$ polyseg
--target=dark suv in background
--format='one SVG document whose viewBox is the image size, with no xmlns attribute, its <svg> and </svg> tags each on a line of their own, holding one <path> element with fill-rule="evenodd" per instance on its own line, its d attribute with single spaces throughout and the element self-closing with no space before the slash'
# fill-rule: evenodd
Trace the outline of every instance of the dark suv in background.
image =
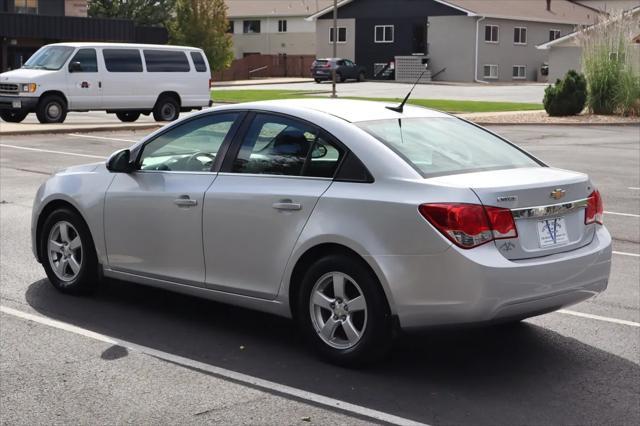
<svg viewBox="0 0 640 426">
<path fill-rule="evenodd" d="M 365 72 L 363 67 L 358 66 L 353 62 L 351 60 L 338 58 L 327 58 L 323 59 L 316 59 L 311 66 L 312 77 L 315 79 L 316 83 L 320 83 L 323 81 L 332 81 L 332 70 L 336 68 L 336 81 L 343 82 L 349 79 L 354 79 L 358 81 L 364 81 L 365 77 Z"/>
</svg>

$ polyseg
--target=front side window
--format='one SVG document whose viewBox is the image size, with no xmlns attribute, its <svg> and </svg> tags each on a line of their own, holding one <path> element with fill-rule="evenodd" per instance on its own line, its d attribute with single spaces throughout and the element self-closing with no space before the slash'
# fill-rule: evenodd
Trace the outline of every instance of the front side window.
<svg viewBox="0 0 640 426">
<path fill-rule="evenodd" d="M 499 27 L 496 25 L 486 25 L 485 28 L 485 42 L 494 43 L 498 43 L 499 41 Z"/>
<path fill-rule="evenodd" d="M 358 123 L 358 126 L 389 147 L 417 170 L 425 177 L 491 170 L 540 166 L 535 160 L 515 147 L 486 131 L 459 119 L 446 117 L 447 118 L 413 118 L 371 121 Z"/>
<path fill-rule="evenodd" d="M 50 46 L 48 47 L 44 47 L 40 49 L 33 55 L 29 58 L 22 68 L 31 69 L 60 70 L 74 50 L 74 48 L 67 46 Z"/>
<path fill-rule="evenodd" d="M 233 164 L 233 172 L 238 173 L 322 177 L 333 177 L 343 155 L 342 151 L 329 141 L 317 128 L 299 121 L 283 117 L 266 114 L 258 114 L 255 118 L 243 139 L 241 147 Z"/>
<path fill-rule="evenodd" d="M 513 68 L 512 73 L 512 77 L 515 79 L 526 79 L 526 66 L 520 65 L 514 65 Z"/>
<path fill-rule="evenodd" d="M 394 25 L 381 25 L 379 26 L 375 26 L 375 43 L 393 43 L 394 39 Z"/>
<path fill-rule="evenodd" d="M 346 43 L 347 36 L 347 32 L 346 27 L 338 27 L 338 36 L 337 43 Z M 334 43 L 334 28 L 330 28 L 330 33 L 329 35 L 330 43 Z"/>
<path fill-rule="evenodd" d="M 527 42 L 527 29 L 524 27 L 517 27 L 515 28 L 514 29 L 514 44 L 526 44 Z"/>
<path fill-rule="evenodd" d="M 483 74 L 484 78 L 489 79 L 497 79 L 498 77 L 498 65 L 489 64 L 483 66 Z"/>
<path fill-rule="evenodd" d="M 197 72 L 205 72 L 207 71 L 207 67 L 203 56 L 200 52 L 191 52 L 191 57 L 194 64 L 194 66 Z"/>
<path fill-rule="evenodd" d="M 190 72 L 190 66 L 185 52 L 181 51 L 159 50 L 144 50 L 145 64 L 146 64 L 147 72 Z"/>
<path fill-rule="evenodd" d="M 140 156 L 139 165 L 141 170 L 193 172 L 210 172 L 218 152 L 239 114 L 235 113 L 224 113 L 214 115 L 208 115 L 191 120 L 160 135 L 145 146 Z"/>
<path fill-rule="evenodd" d="M 135 49 L 103 49 L 103 55 L 107 71 L 112 72 L 142 72 L 142 62 L 139 50 Z"/>
<path fill-rule="evenodd" d="M 73 62 L 80 64 L 80 70 L 73 72 L 96 72 L 98 71 L 96 51 L 95 49 L 80 49 L 74 56 L 70 62 L 70 67 Z"/>
<path fill-rule="evenodd" d="M 256 33 L 260 33 L 261 31 L 261 21 L 259 20 L 246 20 L 244 21 L 243 22 L 243 33 L 248 34 Z"/>
</svg>

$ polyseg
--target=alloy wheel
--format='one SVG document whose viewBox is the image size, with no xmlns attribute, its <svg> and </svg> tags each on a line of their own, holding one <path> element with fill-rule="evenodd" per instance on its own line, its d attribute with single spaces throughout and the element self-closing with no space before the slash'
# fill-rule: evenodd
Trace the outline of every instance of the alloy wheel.
<svg viewBox="0 0 640 426">
<path fill-rule="evenodd" d="M 329 272 L 318 279 L 312 289 L 309 304 L 309 308 L 313 326 L 318 335 L 325 344 L 337 349 L 349 349 L 357 345 L 364 333 L 367 323 L 367 307 L 364 293 L 355 280 L 342 272 Z"/>
<path fill-rule="evenodd" d="M 74 226 L 66 221 L 60 221 L 53 226 L 49 234 L 47 249 L 48 255 L 48 259 L 55 275 L 61 280 L 67 282 L 74 280 L 80 272 L 83 259 L 83 251 L 82 242 L 78 232 Z"/>
</svg>

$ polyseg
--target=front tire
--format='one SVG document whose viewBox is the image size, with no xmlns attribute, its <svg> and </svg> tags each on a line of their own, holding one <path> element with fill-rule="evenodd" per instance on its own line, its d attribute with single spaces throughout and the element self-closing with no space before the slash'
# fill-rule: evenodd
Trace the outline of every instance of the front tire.
<svg viewBox="0 0 640 426">
<path fill-rule="evenodd" d="M 67 108 L 66 101 L 61 97 L 57 95 L 47 95 L 40 100 L 36 109 L 36 114 L 39 122 L 43 124 L 56 123 L 62 123 L 65 121 L 67 113 Z"/>
<path fill-rule="evenodd" d="M 3 121 L 13 123 L 19 123 L 23 121 L 29 113 L 26 111 L 20 111 L 4 110 L 0 112 L 0 117 Z"/>
<path fill-rule="evenodd" d="M 118 119 L 123 122 L 133 122 L 137 121 L 140 116 L 140 112 L 124 111 L 122 112 L 116 112 L 116 115 Z"/>
<path fill-rule="evenodd" d="M 82 218 L 74 211 L 67 208 L 62 208 L 52 212 L 45 220 L 40 237 L 40 253 L 43 266 L 51 284 L 59 291 L 69 294 L 86 294 L 95 289 L 99 280 L 97 257 L 89 229 Z"/>
<path fill-rule="evenodd" d="M 336 364 L 348 366 L 363 366 L 379 360 L 388 354 L 391 347 L 393 330 L 391 317 L 385 296 L 377 279 L 371 270 L 359 259 L 343 255 L 329 255 L 318 260 L 310 266 L 302 281 L 297 304 L 297 319 L 304 335 L 313 348 L 327 359 Z"/>
<path fill-rule="evenodd" d="M 155 106 L 153 110 L 153 116 L 156 121 L 172 121 L 176 120 L 179 116 L 180 108 L 179 104 L 174 97 L 170 96 L 163 96 L 157 101 Z"/>
</svg>

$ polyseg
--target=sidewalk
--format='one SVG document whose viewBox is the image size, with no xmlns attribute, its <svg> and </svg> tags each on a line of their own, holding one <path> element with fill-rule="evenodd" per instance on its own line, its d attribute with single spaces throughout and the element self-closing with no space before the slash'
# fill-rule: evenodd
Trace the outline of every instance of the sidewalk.
<svg viewBox="0 0 640 426">
<path fill-rule="evenodd" d="M 311 83 L 315 81 L 311 78 L 293 77 L 268 77 L 266 78 L 258 78 L 247 80 L 221 81 L 214 81 L 212 84 L 213 88 L 220 87 L 233 87 L 248 86 L 261 85 L 284 84 L 307 83 Z"/>
</svg>

